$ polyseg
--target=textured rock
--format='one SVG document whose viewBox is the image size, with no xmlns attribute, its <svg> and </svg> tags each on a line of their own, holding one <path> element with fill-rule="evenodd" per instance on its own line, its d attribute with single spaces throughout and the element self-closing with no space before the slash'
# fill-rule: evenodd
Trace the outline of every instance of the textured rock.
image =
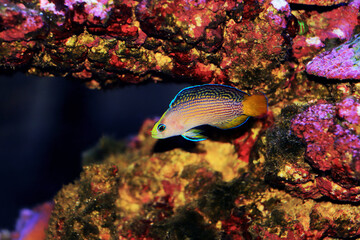
<svg viewBox="0 0 360 240">
<path fill-rule="evenodd" d="M 357 99 L 353 98 L 346 98 L 336 104 L 320 101 L 316 104 L 309 107 L 301 113 L 297 113 L 298 110 L 290 108 L 284 111 L 292 111 L 295 116 L 290 124 L 275 127 L 269 134 L 269 140 L 267 165 L 269 180 L 283 184 L 288 191 L 295 196 L 318 199 L 322 197 L 327 197 L 337 201 L 352 202 L 358 202 L 360 198 L 359 174 L 360 148 L 359 127 L 360 105 Z"/>
<path fill-rule="evenodd" d="M 334 8 L 330 8 L 325 11 L 319 11 L 315 10 L 309 11 L 305 11 L 302 9 L 292 11 L 292 12 L 304 29 L 303 34 L 299 34 L 294 38 L 292 47 L 293 49 L 294 57 L 302 61 L 308 60 L 317 54 L 325 47 L 326 49 L 330 49 L 342 42 L 349 40 L 352 36 L 356 26 L 358 25 L 358 14 L 360 1 L 356 0 L 346 5 L 339 5 L 339 7 Z"/>
<path fill-rule="evenodd" d="M 173 140 L 172 144 L 167 141 L 157 141 L 151 138 L 149 130 L 153 127 L 154 121 L 146 121 L 138 137 L 131 142 L 128 149 L 120 153 L 114 148 L 104 156 L 105 162 L 101 164 L 86 166 L 79 182 L 68 186 L 58 193 L 52 219 L 50 223 L 49 239 L 57 239 L 68 238 L 72 236 L 105 238 L 105 236 L 112 237 L 120 235 L 120 239 L 142 239 L 146 237 L 153 239 L 163 238 L 168 230 L 173 237 L 185 235 L 194 236 L 198 233 L 206 239 L 213 239 L 216 231 L 213 225 L 203 218 L 202 214 L 206 214 L 213 219 L 217 219 L 231 210 L 235 196 L 230 193 L 238 191 L 237 179 L 247 164 L 239 159 L 234 146 L 228 142 L 220 143 L 206 141 L 197 146 L 193 143 L 179 138 Z M 198 226 L 200 233 L 187 226 L 193 224 Z M 253 143 L 253 137 L 249 137 L 249 142 Z M 182 233 L 178 228 L 184 228 Z M 223 207 L 224 201 L 228 204 Z"/>
<path fill-rule="evenodd" d="M 311 5 L 322 6 L 330 6 L 342 4 L 351 2 L 348 0 L 287 0 L 288 3 L 297 4 Z"/>
<path fill-rule="evenodd" d="M 289 5 L 285 2 L 279 4 L 269 1 L 249 1 L 239 2 L 234 0 L 208 1 L 187 1 L 183 0 L 165 1 L 92 1 L 63 1 L 34 0 L 31 5 L 7 1 L 0 10 L 0 18 L 3 26 L 0 30 L 0 67 L 4 69 L 21 68 L 29 73 L 44 76 L 60 75 L 85 80 L 90 88 L 109 87 L 119 83 L 137 83 L 154 78 L 155 80 L 173 78 L 190 79 L 200 83 L 234 83 L 249 87 L 257 86 L 262 81 L 265 85 L 260 88 L 275 86 L 284 79 L 278 76 L 278 72 L 286 68 L 279 69 L 279 65 L 287 56 L 287 51 L 290 47 L 288 41 L 283 36 L 290 11 Z"/>
<path fill-rule="evenodd" d="M 307 79 L 305 63 L 324 49 L 349 40 L 358 23 L 359 1 L 355 1 L 330 7 L 295 6 L 295 10 L 285 1 L 187 1 L 183 0 L 163 1 L 41 1 L 34 0 L 27 4 L 8 2 L 0 8 L 1 21 L 8 26 L 0 28 L 0 64 L 2 69 L 23 68 L 30 73 L 45 76 L 56 74 L 66 75 L 86 81 L 89 87 L 102 88 L 124 83 L 138 83 L 152 78 L 156 81 L 172 77 L 178 81 L 192 80 L 201 83 L 225 83 L 239 86 L 246 91 L 254 88 L 264 90 L 269 100 L 270 113 L 267 119 L 249 121 L 241 127 L 227 131 L 213 129 L 210 140 L 195 143 L 176 138 L 156 141 L 149 135 L 155 121 L 146 120 L 138 136 L 127 143 L 102 138 L 98 147 L 86 153 L 84 170 L 79 180 L 65 187 L 57 194 L 49 228 L 48 239 L 319 239 L 359 237 L 360 161 L 360 109 L 359 99 L 342 96 L 359 95 L 359 84 L 324 85 Z M 318 6 L 330 5 L 330 1 L 310 1 Z M 336 103 L 318 99 L 330 99 L 334 101 L 342 98 Z M 353 46 L 357 46 L 357 38 L 353 38 Z M 345 45 L 332 51 L 343 49 Z"/>
<path fill-rule="evenodd" d="M 151 139 L 149 131 L 155 122 L 148 120 L 143 126 L 138 136 L 125 148 L 119 143 L 103 139 L 97 149 L 87 153 L 87 163 L 92 159 L 98 163 L 84 167 L 80 180 L 63 188 L 55 198 L 55 206 L 50 225 L 48 239 L 88 238 L 107 239 L 213 239 L 321 239 L 329 237 L 337 238 L 342 237 L 350 238 L 360 236 L 360 226 L 358 222 L 360 215 L 359 207 L 349 204 L 338 204 L 326 201 L 315 201 L 311 199 L 301 199 L 269 185 L 264 180 L 270 176 L 265 176 L 263 169 L 266 155 L 261 147 L 265 139 L 272 139 L 262 134 L 258 135 L 259 142 L 253 150 L 249 165 L 241 158 L 241 152 L 228 142 L 236 135 L 223 137 L 221 142 L 210 140 L 198 143 L 186 141 L 179 137 L 164 141 Z M 283 152 L 295 156 L 305 150 L 305 146 L 293 135 L 286 138 L 291 141 Z M 256 122 L 254 131 L 245 130 L 250 136 L 242 145 L 252 144 L 256 133 L 262 132 L 267 122 Z M 303 110 L 293 107 L 283 112 L 283 117 L 299 114 Z M 293 179 L 299 179 L 300 170 L 292 173 Z M 348 111 L 343 108 L 341 115 L 348 119 Z M 344 107 L 350 102 L 337 104 Z M 291 126 L 289 119 L 284 125 Z M 99 155 L 104 162 L 99 162 Z M 308 163 L 308 171 L 312 172 Z"/>
<path fill-rule="evenodd" d="M 343 80 L 360 79 L 360 64 L 359 60 L 360 52 L 359 50 L 360 46 L 360 35 L 356 35 L 349 41 L 329 51 L 322 53 L 307 64 L 306 71 L 310 74 L 318 76 L 325 77 L 329 79 L 336 79 Z"/>
</svg>

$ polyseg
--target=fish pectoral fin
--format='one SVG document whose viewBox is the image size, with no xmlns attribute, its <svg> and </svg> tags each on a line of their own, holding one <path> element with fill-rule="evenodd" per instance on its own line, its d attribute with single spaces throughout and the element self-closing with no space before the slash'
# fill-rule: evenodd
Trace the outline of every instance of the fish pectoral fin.
<svg viewBox="0 0 360 240">
<path fill-rule="evenodd" d="M 240 115 L 240 116 L 230 120 L 219 122 L 212 124 L 211 125 L 221 129 L 229 129 L 237 127 L 241 125 L 247 121 L 249 117 L 249 116 L 242 114 L 244 115 Z"/>
<path fill-rule="evenodd" d="M 202 131 L 198 129 L 191 129 L 187 131 L 183 134 L 181 136 L 188 140 L 193 141 L 200 141 L 205 140 L 208 138 L 200 133 L 202 132 Z"/>
</svg>

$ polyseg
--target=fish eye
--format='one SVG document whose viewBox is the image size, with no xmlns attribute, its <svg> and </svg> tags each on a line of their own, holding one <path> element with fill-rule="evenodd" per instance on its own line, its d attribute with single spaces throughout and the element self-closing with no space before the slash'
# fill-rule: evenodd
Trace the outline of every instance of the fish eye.
<svg viewBox="0 0 360 240">
<path fill-rule="evenodd" d="M 159 124 L 157 128 L 159 132 L 163 132 L 166 128 L 166 125 L 163 124 Z"/>
</svg>

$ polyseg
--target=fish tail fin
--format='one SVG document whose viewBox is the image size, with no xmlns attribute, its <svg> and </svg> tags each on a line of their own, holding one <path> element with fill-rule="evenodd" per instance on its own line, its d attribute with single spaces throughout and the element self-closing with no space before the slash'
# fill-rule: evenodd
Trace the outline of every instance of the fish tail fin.
<svg viewBox="0 0 360 240">
<path fill-rule="evenodd" d="M 264 117 L 267 113 L 268 106 L 268 102 L 266 97 L 265 94 L 261 93 L 262 94 L 255 94 L 250 96 L 246 96 L 244 100 L 243 101 L 243 114 L 254 117 Z"/>
</svg>

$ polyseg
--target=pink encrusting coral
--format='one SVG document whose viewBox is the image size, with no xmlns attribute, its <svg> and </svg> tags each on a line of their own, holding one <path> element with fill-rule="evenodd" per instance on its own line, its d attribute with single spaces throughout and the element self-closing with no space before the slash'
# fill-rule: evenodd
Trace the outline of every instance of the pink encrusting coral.
<svg viewBox="0 0 360 240">
<path fill-rule="evenodd" d="M 305 158 L 315 170 L 323 173 L 321 174 L 314 174 L 312 179 L 314 184 L 311 188 L 312 195 L 317 197 L 326 196 L 335 200 L 356 202 L 360 201 L 360 186 L 358 183 L 360 179 L 360 140 L 359 136 L 360 112 L 360 104 L 358 99 L 350 98 L 346 98 L 335 105 L 324 101 L 310 107 L 303 112 L 299 114 L 292 120 L 291 129 L 295 135 L 301 139 L 306 145 Z M 296 191 L 301 188 L 305 195 L 307 190 L 298 186 L 295 182 L 288 184 L 288 188 Z"/>
<path fill-rule="evenodd" d="M 287 2 L 294 4 L 314 5 L 321 6 L 331 6 L 346 3 L 351 2 L 348 0 L 287 0 Z"/>
<path fill-rule="evenodd" d="M 335 48 L 330 51 L 325 52 L 316 57 L 310 62 L 307 64 L 306 71 L 311 74 L 332 79 L 338 79 L 342 80 L 347 79 L 360 79 L 360 64 L 359 60 L 360 54 L 360 35 L 356 35 L 349 41 Z"/>
<path fill-rule="evenodd" d="M 347 121 L 343 122 L 344 125 L 349 127 L 353 130 L 358 134 L 360 134 L 360 128 L 359 130 L 360 122 L 360 104 L 353 98 L 348 98 L 344 99 L 341 103 L 342 104 L 338 104 L 338 116 Z"/>
<path fill-rule="evenodd" d="M 15 4 L 5 1 L 0 9 L 0 13 L 1 25 L 2 30 L 0 32 L 0 39 L 4 41 L 13 41 L 25 39 L 28 35 L 33 34 L 42 29 L 45 25 L 41 15 L 38 11 L 26 8 L 23 4 Z"/>
</svg>

